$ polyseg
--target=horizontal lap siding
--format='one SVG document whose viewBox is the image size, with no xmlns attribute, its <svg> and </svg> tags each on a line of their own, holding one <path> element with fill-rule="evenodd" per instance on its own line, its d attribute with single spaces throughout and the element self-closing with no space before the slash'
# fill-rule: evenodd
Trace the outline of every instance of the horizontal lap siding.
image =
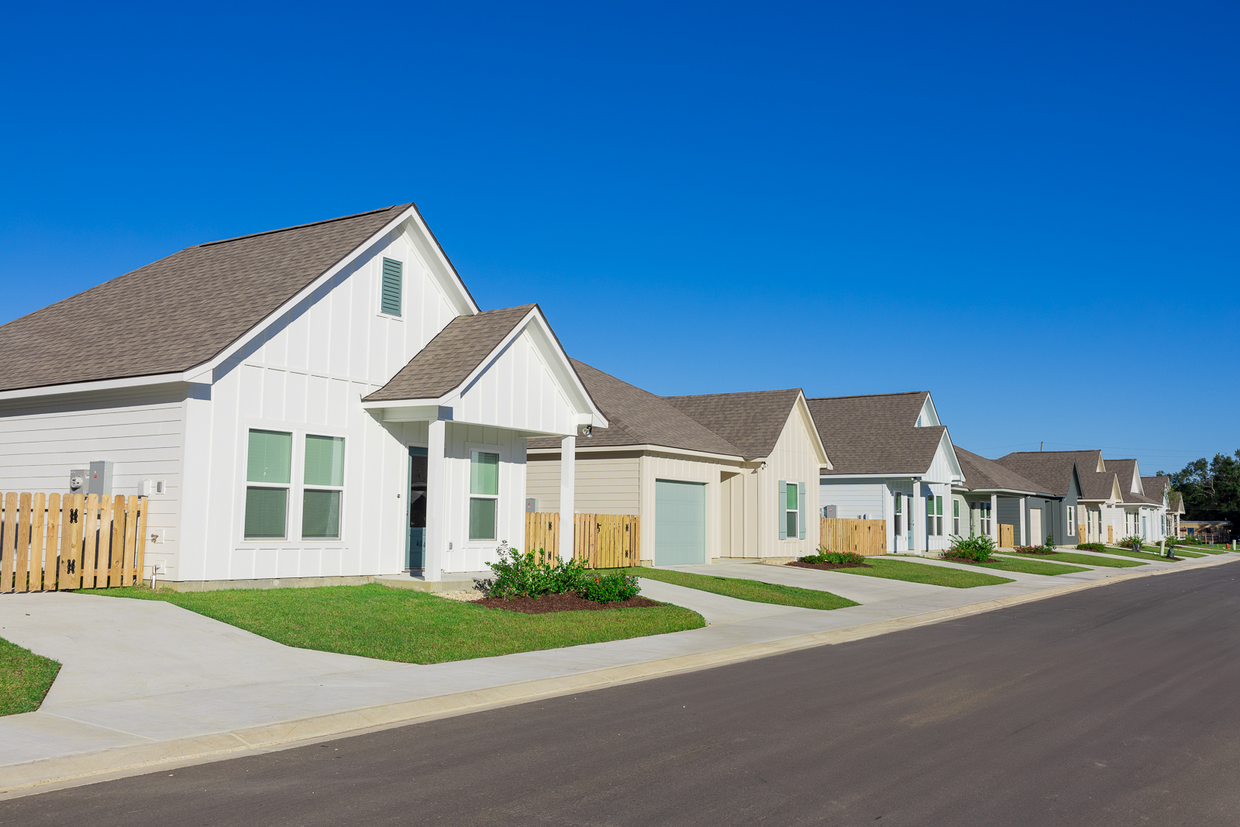
<svg viewBox="0 0 1240 827">
<path fill-rule="evenodd" d="M 758 548 L 760 557 L 794 557 L 813 553 L 818 547 L 820 535 L 820 488 L 819 484 L 821 467 L 813 441 L 812 425 L 798 405 L 792 409 L 767 460 L 767 469 L 761 472 L 761 483 L 756 506 L 760 515 Z M 794 538 L 780 539 L 779 527 L 784 515 L 778 501 L 779 483 L 781 481 L 804 484 L 806 499 L 805 517 L 806 533 L 805 539 Z"/>
<path fill-rule="evenodd" d="M 105 460 L 114 462 L 113 495 L 140 495 L 142 481 L 165 481 L 165 493 L 150 496 L 147 533 L 158 529 L 164 542 L 147 545 L 146 563 L 175 561 L 179 550 L 178 524 L 183 494 L 184 401 L 187 385 L 180 384 L 164 386 L 0 401 L 0 490 L 68 494 L 69 471 L 89 468 L 90 461 Z"/>
<path fill-rule="evenodd" d="M 574 511 L 580 513 L 623 515 L 636 515 L 640 513 L 640 486 L 639 463 L 637 455 L 623 457 L 589 458 L 577 456 L 575 468 Z M 556 512 L 560 506 L 560 460 L 534 460 L 529 462 L 527 472 L 526 496 L 538 498 L 538 510 L 542 512 Z"/>
<path fill-rule="evenodd" d="M 879 520 L 884 519 L 884 501 L 886 494 L 886 485 L 881 482 L 856 482 L 834 481 L 828 479 L 822 481 L 820 487 L 820 503 L 822 507 L 833 505 L 837 507 L 836 517 L 842 519 L 866 519 Z"/>
</svg>

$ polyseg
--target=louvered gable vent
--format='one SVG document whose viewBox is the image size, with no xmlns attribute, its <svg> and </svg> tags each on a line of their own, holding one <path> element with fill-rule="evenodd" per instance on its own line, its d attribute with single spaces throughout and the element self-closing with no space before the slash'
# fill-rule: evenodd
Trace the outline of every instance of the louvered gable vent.
<svg viewBox="0 0 1240 827">
<path fill-rule="evenodd" d="M 383 262 L 383 268 L 381 298 L 381 312 L 391 315 L 400 316 L 402 307 L 403 266 L 402 262 L 384 257 Z"/>
</svg>

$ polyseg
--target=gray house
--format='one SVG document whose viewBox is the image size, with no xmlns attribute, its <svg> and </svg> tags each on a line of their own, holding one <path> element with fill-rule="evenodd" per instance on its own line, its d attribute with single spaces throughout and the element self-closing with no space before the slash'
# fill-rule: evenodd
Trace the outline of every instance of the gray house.
<svg viewBox="0 0 1240 827">
<path fill-rule="evenodd" d="M 953 533 L 962 536 L 977 534 L 992 537 L 999 546 L 1030 545 L 1030 537 L 1041 543 L 1045 535 L 1032 530 L 1034 521 L 1041 523 L 1046 513 L 1060 511 L 1063 498 L 1049 491 L 1047 486 L 1031 480 L 995 461 L 956 446 L 954 450 L 964 475 L 964 481 L 953 486 Z M 1010 538 L 1001 526 L 1012 526 Z"/>
<path fill-rule="evenodd" d="M 1083 494 L 1080 474 L 1077 462 L 1079 452 L 1015 452 L 995 460 L 998 464 L 1033 482 L 1041 491 L 1038 495 L 1009 500 L 1001 505 L 997 518 L 1000 524 L 1010 524 L 1016 526 L 1017 543 L 1026 545 L 1043 543 L 1048 536 L 1053 536 L 1056 545 L 1075 545 L 1078 537 L 1078 515 L 1079 501 Z"/>
</svg>

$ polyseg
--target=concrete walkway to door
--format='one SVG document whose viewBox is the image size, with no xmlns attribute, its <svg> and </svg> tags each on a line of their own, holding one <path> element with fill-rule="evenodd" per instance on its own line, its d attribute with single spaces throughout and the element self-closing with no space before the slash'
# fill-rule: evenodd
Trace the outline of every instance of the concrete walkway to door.
<svg viewBox="0 0 1240 827">
<path fill-rule="evenodd" d="M 1135 569 L 1107 569 L 1053 577 L 1024 577 L 1000 586 L 954 589 L 786 567 L 740 564 L 681 567 L 685 570 L 828 590 L 863 604 L 830 612 L 746 602 L 644 578 L 645 595 L 700 611 L 711 625 L 687 632 L 435 665 L 404 664 L 290 648 L 166 603 L 67 593 L 0 595 L 0 636 L 64 664 L 62 671 L 40 711 L 0 718 L 0 796 L 264 751 L 365 730 L 590 689 L 871 636 L 1131 578 L 1240 561 L 1240 554 L 1227 554 L 1176 563 L 1155 563 Z"/>
</svg>

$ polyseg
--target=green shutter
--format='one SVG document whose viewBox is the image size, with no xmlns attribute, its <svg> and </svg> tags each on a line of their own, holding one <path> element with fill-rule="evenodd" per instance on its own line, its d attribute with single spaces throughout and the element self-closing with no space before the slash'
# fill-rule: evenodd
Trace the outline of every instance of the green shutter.
<svg viewBox="0 0 1240 827">
<path fill-rule="evenodd" d="M 499 455 L 495 453 L 474 451 L 471 455 L 471 462 L 470 473 L 471 477 L 470 494 L 498 496 L 498 477 Z"/>
<path fill-rule="evenodd" d="M 287 490 L 280 488 L 251 488 L 246 489 L 245 537 L 256 539 L 281 539 L 285 537 L 287 503 Z"/>
<path fill-rule="evenodd" d="M 384 257 L 383 262 L 381 297 L 381 313 L 397 316 L 401 316 L 403 279 L 403 263 Z"/>
<path fill-rule="evenodd" d="M 798 499 L 798 537 L 802 540 L 806 538 L 805 509 L 805 483 L 797 483 Z"/>
<path fill-rule="evenodd" d="M 306 490 L 303 494 L 303 508 L 302 537 L 314 539 L 337 539 L 340 535 L 339 527 L 341 495 L 340 491 Z"/>
<path fill-rule="evenodd" d="M 247 463 L 247 481 L 256 483 L 289 484 L 291 480 L 291 463 L 292 435 L 288 433 L 260 430 L 249 430 L 249 437 Z"/>
<path fill-rule="evenodd" d="M 324 436 L 306 435 L 304 481 L 306 485 L 343 486 L 344 439 Z"/>
<path fill-rule="evenodd" d="M 787 499 L 787 482 L 781 480 L 779 483 L 779 505 L 777 511 L 777 521 L 779 524 L 779 539 L 787 539 L 787 526 L 786 521 Z"/>
</svg>

